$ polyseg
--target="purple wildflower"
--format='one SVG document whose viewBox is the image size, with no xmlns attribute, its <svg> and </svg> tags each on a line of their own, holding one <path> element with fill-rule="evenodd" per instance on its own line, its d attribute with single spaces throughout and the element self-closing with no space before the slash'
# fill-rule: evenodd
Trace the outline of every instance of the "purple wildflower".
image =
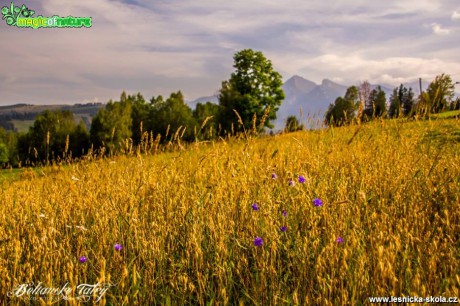
<svg viewBox="0 0 460 306">
<path fill-rule="evenodd" d="M 260 237 L 256 237 L 254 240 L 254 245 L 258 247 L 261 247 L 263 244 L 263 239 Z"/>
<path fill-rule="evenodd" d="M 280 226 L 280 230 L 283 232 L 286 232 L 287 231 L 287 227 L 286 226 L 282 226 L 281 228 Z"/>
<path fill-rule="evenodd" d="M 298 182 L 303 184 L 303 182 L 304 184 L 306 180 L 304 176 L 300 175 L 298 178 Z"/>
<path fill-rule="evenodd" d="M 259 210 L 259 208 L 257 203 L 253 203 L 252 205 L 252 209 L 255 211 Z"/>
<path fill-rule="evenodd" d="M 116 251 L 121 251 L 122 247 L 122 245 L 120 244 L 115 244 L 114 247 Z"/>
<path fill-rule="evenodd" d="M 282 212 L 283 217 L 287 217 L 287 212 L 288 211 L 284 210 Z"/>
<path fill-rule="evenodd" d="M 316 197 L 313 201 L 313 204 L 317 207 L 319 207 L 323 205 L 323 203 L 321 199 L 317 198 Z"/>
<path fill-rule="evenodd" d="M 274 173 L 272 173 L 271 176 L 272 179 L 277 179 L 278 178 L 276 174 Z"/>
<path fill-rule="evenodd" d="M 343 242 L 343 238 L 342 237 L 338 237 L 336 241 L 338 242 L 336 243 L 342 243 Z"/>
<path fill-rule="evenodd" d="M 82 263 L 86 263 L 87 261 L 87 257 L 86 256 L 82 256 L 79 258 L 79 262 Z"/>
<path fill-rule="evenodd" d="M 295 187 L 295 182 L 291 179 L 289 181 L 289 186 L 293 187 L 294 185 Z"/>
</svg>

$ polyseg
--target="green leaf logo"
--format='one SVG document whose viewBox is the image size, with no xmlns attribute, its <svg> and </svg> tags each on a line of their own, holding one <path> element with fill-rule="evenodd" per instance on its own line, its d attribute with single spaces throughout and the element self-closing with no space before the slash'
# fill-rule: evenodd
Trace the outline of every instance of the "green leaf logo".
<svg viewBox="0 0 460 306">
<path fill-rule="evenodd" d="M 15 7 L 13 2 L 11 2 L 11 4 L 9 8 L 5 6 L 6 7 L 2 7 L 1 11 L 3 15 L 2 19 L 4 20 L 6 19 L 7 26 L 8 25 L 12 26 L 16 25 L 17 18 L 18 16 L 21 12 L 21 8 L 17 7 Z"/>
<path fill-rule="evenodd" d="M 2 7 L 1 11 L 3 16 L 2 19 L 5 20 L 6 18 L 6 23 L 11 26 L 12 26 L 16 25 L 18 17 L 23 17 L 27 18 L 32 17 L 35 13 L 35 11 L 33 10 L 28 9 L 25 5 L 22 5 L 22 7 L 16 6 L 15 7 L 13 2 L 11 2 L 10 7 Z"/>
</svg>

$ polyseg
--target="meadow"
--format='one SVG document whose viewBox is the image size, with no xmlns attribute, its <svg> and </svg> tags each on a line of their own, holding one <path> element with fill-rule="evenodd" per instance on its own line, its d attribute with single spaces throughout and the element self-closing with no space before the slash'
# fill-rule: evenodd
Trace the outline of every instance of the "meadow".
<svg viewBox="0 0 460 306">
<path fill-rule="evenodd" d="M 107 158 L 91 158 L 75 164 L 24 170 L 1 181 L 0 228 L 0 305 L 57 305 L 51 296 L 26 294 L 20 297 L 7 295 L 18 285 L 33 282 L 51 288 L 67 284 L 75 292 L 78 284 L 113 284 L 96 305 L 365 305 L 371 296 L 460 296 L 460 123 L 457 118 L 420 121 L 385 120 L 359 125 L 262 137 L 243 137 L 212 142 L 198 142 L 156 154 L 134 153 L 130 155 Z M 71 294 L 62 305 L 85 305 Z"/>
</svg>

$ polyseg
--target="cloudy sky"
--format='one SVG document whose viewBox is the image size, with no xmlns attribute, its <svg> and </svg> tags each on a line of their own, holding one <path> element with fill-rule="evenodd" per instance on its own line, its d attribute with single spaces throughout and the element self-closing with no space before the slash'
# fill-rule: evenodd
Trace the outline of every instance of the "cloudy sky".
<svg viewBox="0 0 460 306">
<path fill-rule="evenodd" d="M 93 24 L 92 28 L 62 29 L 20 29 L 7 26 L 4 20 L 0 20 L 1 55 L 0 74 L 0 105 L 19 103 L 53 104 L 62 103 L 105 102 L 109 99 L 117 99 L 123 89 L 129 93 L 140 92 L 147 98 L 182 90 L 188 100 L 214 94 L 223 80 L 228 79 L 233 69 L 233 53 L 246 48 L 262 51 L 286 80 L 296 74 L 318 83 L 327 78 L 345 85 L 352 85 L 364 80 L 374 83 L 393 85 L 422 78 L 428 82 L 441 73 L 450 74 L 454 81 L 460 81 L 460 2 L 456 0 L 392 0 L 380 1 L 358 0 L 287 0 L 281 1 L 263 0 L 194 0 L 78 0 L 50 0 L 36 1 L 24 0 L 23 4 L 36 11 L 35 16 L 91 16 Z M 11 2 L 0 0 L 1 7 Z"/>
</svg>

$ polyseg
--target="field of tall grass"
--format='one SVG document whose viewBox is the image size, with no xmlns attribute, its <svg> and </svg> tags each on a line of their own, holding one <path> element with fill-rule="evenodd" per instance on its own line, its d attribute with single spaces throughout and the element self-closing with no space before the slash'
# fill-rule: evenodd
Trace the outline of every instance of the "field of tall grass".
<svg viewBox="0 0 460 306">
<path fill-rule="evenodd" d="M 84 305 L 77 293 L 79 284 L 98 284 L 109 286 L 97 303 L 97 291 L 89 302 L 100 305 L 356 305 L 367 304 L 370 296 L 460 296 L 460 122 L 454 119 L 426 121 L 388 120 L 362 125 L 255 138 L 245 138 L 194 144 L 172 152 L 153 155 L 140 154 L 101 159 L 92 159 L 68 166 L 55 166 L 23 171 L 19 180 L 1 180 L 0 229 L 0 299 L 3 305 L 51 304 Z M 20 296 L 11 294 L 19 285 L 32 283 L 47 288 L 60 288 L 66 285 L 73 290 L 64 300 L 62 295 L 45 295 L 30 291 Z"/>
</svg>

